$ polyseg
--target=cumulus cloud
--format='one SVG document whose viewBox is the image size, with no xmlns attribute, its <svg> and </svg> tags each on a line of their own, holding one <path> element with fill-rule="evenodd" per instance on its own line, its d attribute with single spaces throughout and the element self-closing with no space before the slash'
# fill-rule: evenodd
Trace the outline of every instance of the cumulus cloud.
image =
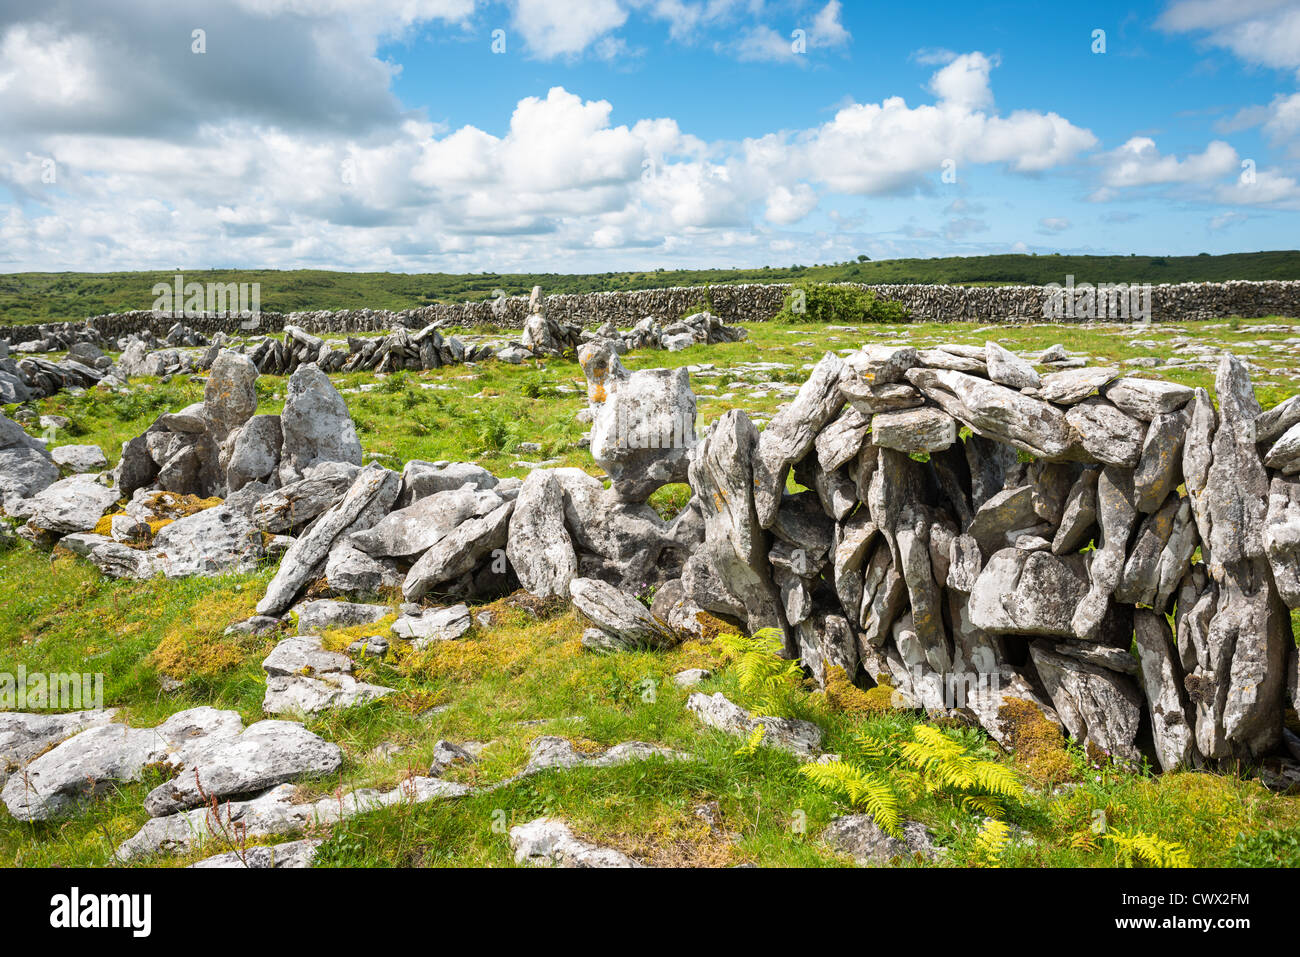
<svg viewBox="0 0 1300 957">
<path fill-rule="evenodd" d="M 1134 137 L 1117 149 L 1102 156 L 1104 185 L 1114 188 L 1134 187 L 1176 183 L 1204 183 L 1219 179 L 1238 170 L 1240 161 L 1236 150 L 1224 141 L 1212 141 L 1202 153 L 1188 155 L 1182 158 L 1160 154 L 1153 139 L 1146 137 Z"/>
<path fill-rule="evenodd" d="M 1229 50 L 1237 57 L 1250 64 L 1293 71 L 1300 77 L 1300 8 L 1291 0 L 1177 0 L 1164 11 L 1156 24 L 1166 31 L 1196 34 L 1212 45 Z"/>
<path fill-rule="evenodd" d="M 876 103 L 851 103 L 817 126 L 728 141 L 705 141 L 664 115 L 614 123 L 613 104 L 557 88 L 519 99 L 509 116 L 446 130 L 411 111 L 391 92 L 395 66 L 377 57 L 379 41 L 432 18 L 458 31 L 475 15 L 472 0 L 384 0 L 360 10 L 342 0 L 232 0 L 204 5 L 201 20 L 184 6 L 125 0 L 111 9 L 59 0 L 16 0 L 0 11 L 0 185 L 14 201 L 0 213 L 0 269 L 121 269 L 244 265 L 365 269 L 563 269 L 617 263 L 645 266 L 648 249 L 656 262 L 717 263 L 744 249 L 763 256 L 773 242 L 791 243 L 807 259 L 847 256 L 856 238 L 842 229 L 793 233 L 829 195 L 878 196 L 930 189 L 948 159 L 963 169 L 984 163 L 1031 173 L 1070 163 L 1096 142 L 1090 132 L 1051 112 L 996 113 L 989 79 L 996 62 L 979 52 L 952 57 L 931 78 L 934 102 L 910 106 L 898 96 Z M 626 8 L 615 0 L 593 0 L 578 35 L 552 4 L 520 2 L 514 8 L 529 45 L 560 57 L 618 29 Z M 636 9 L 707 24 L 754 13 L 753 4 L 663 2 Z M 809 7 L 810 36 L 825 48 L 849 43 L 837 1 Z M 945 234 L 957 239 L 988 230 L 976 207 L 952 205 Z M 195 22 L 206 30 L 206 54 L 190 52 Z"/>
<path fill-rule="evenodd" d="M 523 35 L 531 51 L 542 58 L 574 55 L 582 52 L 591 44 L 624 24 L 628 16 L 627 10 L 616 0 L 516 0 L 513 22 Z"/>
</svg>

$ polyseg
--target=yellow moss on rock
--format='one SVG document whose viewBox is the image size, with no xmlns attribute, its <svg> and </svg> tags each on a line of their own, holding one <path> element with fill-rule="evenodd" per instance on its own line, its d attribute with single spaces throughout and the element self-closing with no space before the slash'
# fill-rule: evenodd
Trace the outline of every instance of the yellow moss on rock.
<svg viewBox="0 0 1300 957">
<path fill-rule="evenodd" d="M 865 690 L 859 688 L 850 681 L 844 668 L 840 666 L 829 666 L 826 671 L 826 686 L 824 692 L 826 703 L 831 710 L 857 716 L 868 716 L 882 714 L 892 709 L 895 689 L 888 685 L 882 683 L 871 689 Z"/>
<path fill-rule="evenodd" d="M 1007 698 L 998 712 L 998 717 L 1006 730 L 1016 762 L 1032 777 L 1045 787 L 1068 781 L 1074 775 L 1074 767 L 1067 751 L 1065 737 L 1058 726 L 1046 718 L 1039 706 L 1030 701 L 1019 698 Z"/>
</svg>

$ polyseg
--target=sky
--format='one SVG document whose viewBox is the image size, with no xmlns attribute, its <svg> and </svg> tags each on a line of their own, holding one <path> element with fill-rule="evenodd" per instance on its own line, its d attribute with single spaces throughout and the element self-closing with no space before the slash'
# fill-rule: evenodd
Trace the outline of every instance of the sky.
<svg viewBox="0 0 1300 957">
<path fill-rule="evenodd" d="M 1153 3 L 890 3 L 810 0 L 206 0 L 0 0 L 0 272 L 225 268 L 305 268 L 408 272 L 563 272 L 807 265 L 855 260 L 1019 252 L 1182 255 L 1296 248 L 1300 234 L 1300 0 L 1170 0 Z"/>
</svg>

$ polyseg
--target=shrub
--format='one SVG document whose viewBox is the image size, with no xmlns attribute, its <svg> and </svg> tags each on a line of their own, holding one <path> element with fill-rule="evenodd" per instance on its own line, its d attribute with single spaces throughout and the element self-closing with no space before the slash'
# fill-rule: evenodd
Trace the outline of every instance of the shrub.
<svg viewBox="0 0 1300 957">
<path fill-rule="evenodd" d="M 774 319 L 778 322 L 795 323 L 809 322 L 850 324 L 866 322 L 899 322 L 907 320 L 907 311 L 901 303 L 878 299 L 872 290 L 849 285 L 822 283 L 802 280 L 792 284 L 781 310 Z"/>
</svg>

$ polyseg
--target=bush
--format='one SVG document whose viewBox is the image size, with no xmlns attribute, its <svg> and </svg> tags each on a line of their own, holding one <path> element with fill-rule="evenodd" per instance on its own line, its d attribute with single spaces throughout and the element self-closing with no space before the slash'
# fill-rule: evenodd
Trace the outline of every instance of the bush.
<svg viewBox="0 0 1300 957">
<path fill-rule="evenodd" d="M 873 291 L 855 286 L 814 282 L 803 280 L 792 284 L 783 304 L 782 310 L 775 318 L 776 322 L 799 323 L 810 322 L 852 324 L 866 322 L 899 322 L 907 320 L 907 311 L 901 303 L 878 299 Z"/>
</svg>

